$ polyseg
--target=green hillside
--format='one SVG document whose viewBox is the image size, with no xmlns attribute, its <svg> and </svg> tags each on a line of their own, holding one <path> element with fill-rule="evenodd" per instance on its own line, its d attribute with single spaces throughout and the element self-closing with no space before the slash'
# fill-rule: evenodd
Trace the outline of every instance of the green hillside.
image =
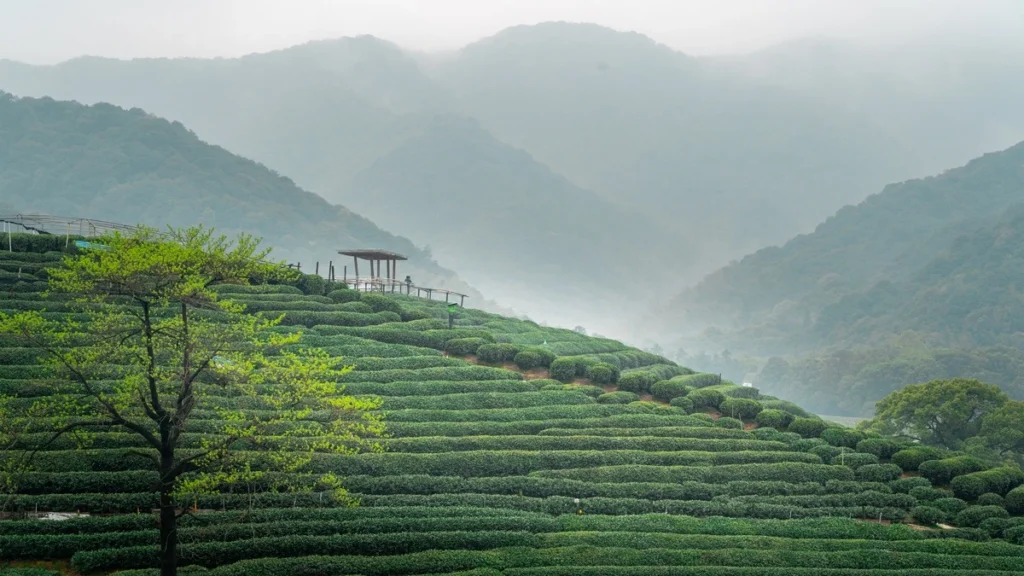
<svg viewBox="0 0 1024 576">
<path fill-rule="evenodd" d="M 342 377 L 347 394 L 380 398 L 389 437 L 385 452 L 344 455 L 314 452 L 311 467 L 338 474 L 361 505 L 335 508 L 323 492 L 274 493 L 272 475 L 234 490 L 195 497 L 179 524 L 181 565 L 204 567 L 211 576 L 242 574 L 459 574 L 466 576 L 681 574 L 691 575 L 984 576 L 1019 573 L 1024 554 L 1024 474 L 960 455 L 828 424 L 789 404 L 611 341 L 458 307 L 450 330 L 445 305 L 411 297 L 341 291 L 305 294 L 289 285 L 221 286 L 219 296 L 245 305 L 249 313 L 284 314 L 281 332 L 302 331 L 299 345 L 320 348 L 356 366 Z M 134 434 L 102 431 L 88 436 L 89 449 L 75 449 L 75 439 L 50 444 L 34 458 L 32 471 L 17 478 L 18 490 L 4 500 L 10 517 L 0 521 L 0 561 L 64 561 L 80 573 L 155 574 L 156 542 L 154 480 Z M 0 252 L 0 313 L 42 309 L 46 318 L 89 321 L 69 300 L 40 294 L 64 244 L 41 237 L 14 236 L 15 252 Z M 6 408 L 27 407 L 54 394 L 36 350 L 9 334 L 0 338 L 0 380 Z M 188 426 L 190 442 L 214 441 L 227 424 L 216 407 L 260 410 L 275 392 L 272 384 L 253 397 L 217 396 L 215 382 Z M 27 519 L 28 513 L 88 511 L 89 515 L 57 522 Z M 18 437 L 13 453 L 34 439 Z M 253 457 L 256 471 L 273 464 Z"/>
<path fill-rule="evenodd" d="M 104 104 L 89 106 L 49 99 L 17 98 L 0 93 L 0 195 L 11 210 L 155 225 L 190 225 L 200 221 L 228 232 L 243 231 L 262 237 L 277 248 L 276 257 L 302 262 L 308 271 L 313 263 L 334 260 L 339 271 L 348 262 L 339 262 L 338 248 L 383 248 L 411 256 L 406 270 L 422 285 L 435 285 L 477 293 L 406 239 L 381 230 L 372 222 L 342 206 L 333 205 L 261 165 L 204 142 L 184 126 L 155 117 L 139 109 L 127 110 Z"/>
<path fill-rule="evenodd" d="M 756 333 L 746 340 L 750 348 L 769 353 L 794 349 L 794 343 L 786 337 L 811 325 L 824 308 L 845 296 L 868 290 L 883 280 L 896 283 L 922 277 L 921 267 L 950 249 L 954 238 L 995 220 L 999 215 L 1021 199 L 1020 191 L 1024 183 L 1024 142 L 1006 150 L 985 155 L 963 166 L 933 177 L 893 184 L 858 205 L 845 207 L 817 227 L 813 233 L 794 238 L 781 247 L 768 247 L 713 273 L 675 299 L 671 305 L 686 326 L 715 325 L 725 329 L 741 329 Z"/>
</svg>

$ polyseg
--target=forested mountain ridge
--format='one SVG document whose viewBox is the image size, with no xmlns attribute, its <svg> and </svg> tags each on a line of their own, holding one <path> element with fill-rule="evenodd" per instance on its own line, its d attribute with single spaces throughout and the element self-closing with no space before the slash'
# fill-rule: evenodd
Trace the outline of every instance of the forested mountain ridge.
<svg viewBox="0 0 1024 576">
<path fill-rule="evenodd" d="M 923 264 L 949 250 L 953 238 L 994 220 L 1010 206 L 1021 201 L 1024 184 L 1024 142 L 1003 151 L 984 155 L 959 168 L 931 177 L 893 184 L 858 205 L 844 207 L 809 234 L 798 236 L 780 247 L 765 248 L 706 277 L 702 282 L 678 296 L 671 305 L 687 325 L 715 325 L 726 330 L 746 329 L 782 333 L 805 329 L 815 322 L 820 311 L 844 297 L 866 290 L 883 281 L 896 282 L 911 280 Z M 792 342 L 781 345 L 791 349 Z"/>
<path fill-rule="evenodd" d="M 309 266 L 318 259 L 324 267 L 330 259 L 343 266 L 336 252 L 339 248 L 374 247 L 393 250 L 410 256 L 408 270 L 419 283 L 440 282 L 453 289 L 470 289 L 451 272 L 442 268 L 408 240 L 383 231 L 367 219 L 342 206 L 333 205 L 261 165 L 201 141 L 182 124 L 158 118 L 139 109 L 125 110 L 109 104 L 85 105 L 48 99 L 16 98 L 0 92 L 0 196 L 14 210 L 155 225 L 190 225 L 200 222 L 227 233 L 245 231 L 261 237 L 278 248 L 274 256 Z"/>
</svg>

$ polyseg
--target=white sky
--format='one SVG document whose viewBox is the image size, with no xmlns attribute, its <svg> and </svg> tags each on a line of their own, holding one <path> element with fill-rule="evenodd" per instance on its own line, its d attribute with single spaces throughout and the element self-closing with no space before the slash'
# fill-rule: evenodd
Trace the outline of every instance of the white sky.
<svg viewBox="0 0 1024 576">
<path fill-rule="evenodd" d="M 84 54 L 124 58 L 168 56 L 231 56 L 271 50 L 321 38 L 367 34 L 389 39 L 407 47 L 430 50 L 458 47 L 512 25 L 557 20 L 593 22 L 622 30 L 635 30 L 690 54 L 748 51 L 797 37 L 822 36 L 870 41 L 915 40 L 925 37 L 956 41 L 1024 38 L 1024 0 L 0 0 L 0 57 L 34 63 L 52 63 Z"/>
</svg>

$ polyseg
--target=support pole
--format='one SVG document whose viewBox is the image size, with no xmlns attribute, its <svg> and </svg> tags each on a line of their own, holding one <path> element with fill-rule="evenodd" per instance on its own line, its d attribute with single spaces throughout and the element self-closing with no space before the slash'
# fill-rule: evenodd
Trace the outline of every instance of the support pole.
<svg viewBox="0 0 1024 576">
<path fill-rule="evenodd" d="M 358 285 L 359 278 L 358 259 L 359 258 L 355 257 L 354 256 L 354 263 L 355 281 Z"/>
<path fill-rule="evenodd" d="M 343 266 L 343 280 L 347 285 L 347 265 L 345 266 Z"/>
<path fill-rule="evenodd" d="M 464 307 L 464 303 L 465 295 L 459 295 L 461 296 L 460 307 Z"/>
<path fill-rule="evenodd" d="M 315 266 L 315 272 L 313 272 L 317 275 L 319 275 L 319 261 L 316 261 Z"/>
</svg>

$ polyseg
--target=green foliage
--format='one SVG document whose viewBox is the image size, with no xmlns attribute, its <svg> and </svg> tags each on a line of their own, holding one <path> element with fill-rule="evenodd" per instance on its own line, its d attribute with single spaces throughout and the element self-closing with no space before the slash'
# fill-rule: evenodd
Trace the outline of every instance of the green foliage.
<svg viewBox="0 0 1024 576">
<path fill-rule="evenodd" d="M 1024 515 L 1024 486 L 1015 488 L 1007 493 L 1005 499 L 1005 505 L 1008 511 L 1015 515 Z"/>
<path fill-rule="evenodd" d="M 661 380 L 651 386 L 651 393 L 654 398 L 667 402 L 669 402 L 675 398 L 685 396 L 695 388 L 688 386 L 677 380 Z"/>
<path fill-rule="evenodd" d="M 952 517 L 969 508 L 968 505 L 965 501 L 957 498 L 947 497 L 933 500 L 931 504 L 932 505 L 946 513 L 948 517 Z"/>
<path fill-rule="evenodd" d="M 941 449 L 932 447 L 920 446 L 913 447 L 900 450 L 891 456 L 892 461 L 906 471 L 917 471 L 922 463 L 931 460 L 941 459 L 946 452 Z"/>
<path fill-rule="evenodd" d="M 823 420 L 815 418 L 807 418 L 797 417 L 788 425 L 788 430 L 798 434 L 806 438 L 815 438 L 820 437 L 823 432 L 829 427 L 828 423 Z"/>
<path fill-rule="evenodd" d="M 337 303 L 346 303 L 360 301 L 362 293 L 356 290 L 349 289 L 337 289 L 329 292 L 325 295 Z"/>
<path fill-rule="evenodd" d="M 296 286 L 306 295 L 324 295 L 328 284 L 327 280 L 318 275 L 306 274 L 302 274 L 296 282 Z"/>
<path fill-rule="evenodd" d="M 599 385 L 612 385 L 617 382 L 620 374 L 619 370 L 615 365 L 603 362 L 601 362 L 587 367 L 586 377 L 594 384 Z"/>
<path fill-rule="evenodd" d="M 841 451 L 838 455 L 831 457 L 830 464 L 847 466 L 856 469 L 869 465 L 878 465 L 879 462 L 877 457 L 870 454 Z"/>
<path fill-rule="evenodd" d="M 400 316 L 403 310 L 397 299 L 394 297 L 373 293 L 363 293 L 360 298 L 360 302 L 370 305 L 374 312 L 392 312 Z"/>
<path fill-rule="evenodd" d="M 573 358 L 557 358 L 552 361 L 549 369 L 551 377 L 562 382 L 570 382 L 576 379 L 577 373 L 577 365 Z"/>
<path fill-rule="evenodd" d="M 694 409 L 717 408 L 721 403 L 725 401 L 725 397 L 720 391 L 708 388 L 694 390 L 686 396 L 693 402 Z"/>
<path fill-rule="evenodd" d="M 531 370 L 539 368 L 550 368 L 557 358 L 554 353 L 543 348 L 535 347 L 524 349 L 516 354 L 513 360 L 518 367 L 523 370 Z M 573 363 L 573 371 L 575 374 L 575 363 Z M 560 380 L 562 379 L 552 375 L 552 377 Z"/>
<path fill-rule="evenodd" d="M 657 381 L 657 376 L 649 371 L 643 370 L 633 370 L 635 371 L 624 372 L 620 377 L 618 381 L 618 387 L 622 390 L 642 394 L 651 393 L 651 388 Z"/>
<path fill-rule="evenodd" d="M 915 488 L 931 488 L 931 483 L 928 479 L 917 476 L 909 476 L 911 477 L 901 478 L 890 483 L 889 486 L 894 492 L 903 493 L 910 493 L 911 490 Z"/>
<path fill-rule="evenodd" d="M 976 504 L 982 506 L 996 506 L 1005 507 L 1005 501 L 1004 497 L 998 494 L 990 492 L 986 492 L 977 497 Z"/>
<path fill-rule="evenodd" d="M 786 429 L 795 417 L 788 412 L 775 409 L 765 409 L 758 413 L 755 420 L 759 427 L 771 427 L 780 430 Z"/>
<path fill-rule="evenodd" d="M 859 481 L 870 482 L 888 483 L 899 479 L 903 472 L 899 467 L 893 464 L 866 464 L 856 468 L 856 476 Z"/>
<path fill-rule="evenodd" d="M 958 527 L 968 527 L 972 528 L 977 527 L 985 520 L 991 518 L 1006 518 L 1009 516 L 1007 510 L 1000 506 L 971 506 L 956 514 L 953 521 Z"/>
<path fill-rule="evenodd" d="M 621 391 L 617 391 L 615 392 L 606 393 L 597 397 L 597 402 L 603 404 L 628 404 L 636 401 L 640 399 L 639 395 L 631 392 Z"/>
<path fill-rule="evenodd" d="M 969 379 L 936 380 L 926 383 L 907 386 L 888 395 L 877 403 L 874 427 L 883 432 L 905 434 L 926 444 L 953 449 L 957 448 L 967 439 L 976 435 L 980 430 L 983 419 L 1007 401 L 1006 395 L 996 386 Z"/>
<path fill-rule="evenodd" d="M 464 356 L 475 355 L 481 346 L 487 344 L 486 340 L 482 338 L 457 338 L 445 342 L 445 350 L 453 355 Z"/>
<path fill-rule="evenodd" d="M 913 507 L 910 512 L 912 517 L 918 523 L 927 526 L 932 526 L 946 521 L 946 514 L 941 510 L 935 507 L 922 505 Z"/>
<path fill-rule="evenodd" d="M 756 401 L 744 398 L 736 398 L 728 397 L 717 406 L 723 415 L 743 420 L 753 420 L 762 410 L 761 405 Z"/>
<path fill-rule="evenodd" d="M 477 350 L 477 355 L 480 361 L 491 363 L 499 363 L 512 362 L 516 356 L 523 348 L 514 344 L 500 343 L 481 345 Z"/>
<path fill-rule="evenodd" d="M 877 438 L 873 437 L 860 440 L 856 443 L 855 448 L 858 452 L 873 454 L 880 459 L 886 460 L 892 458 L 894 454 L 902 450 L 905 445 L 891 438 Z"/>
<path fill-rule="evenodd" d="M 993 469 L 961 475 L 952 478 L 950 485 L 957 497 L 967 500 L 973 500 L 987 492 L 992 492 L 1001 496 L 1024 483 L 1024 473 L 1019 468 L 1007 467 L 1001 467 Z"/>
<path fill-rule="evenodd" d="M 726 416 L 723 416 L 714 421 L 714 426 L 721 428 L 740 430 L 743 430 L 743 422 L 739 419 Z"/>
<path fill-rule="evenodd" d="M 959 456 L 943 459 L 926 461 L 918 466 L 918 470 L 922 476 L 929 479 L 933 484 L 940 485 L 948 484 L 954 478 L 958 476 L 986 470 L 988 466 L 982 461 L 976 458 L 968 456 Z"/>
<path fill-rule="evenodd" d="M 679 396 L 674 398 L 670 401 L 670 405 L 674 407 L 678 407 L 687 413 L 693 412 L 695 408 L 693 400 L 688 397 L 684 396 Z"/>
<path fill-rule="evenodd" d="M 719 374 L 709 374 L 704 373 L 698 374 L 682 375 L 673 377 L 672 380 L 693 388 L 702 388 L 710 386 L 714 386 L 722 384 L 722 380 Z"/>
<path fill-rule="evenodd" d="M 834 426 L 826 429 L 821 432 L 820 437 L 831 445 L 839 447 L 855 448 L 859 442 L 865 439 L 864 433 L 849 428 Z"/>
</svg>

